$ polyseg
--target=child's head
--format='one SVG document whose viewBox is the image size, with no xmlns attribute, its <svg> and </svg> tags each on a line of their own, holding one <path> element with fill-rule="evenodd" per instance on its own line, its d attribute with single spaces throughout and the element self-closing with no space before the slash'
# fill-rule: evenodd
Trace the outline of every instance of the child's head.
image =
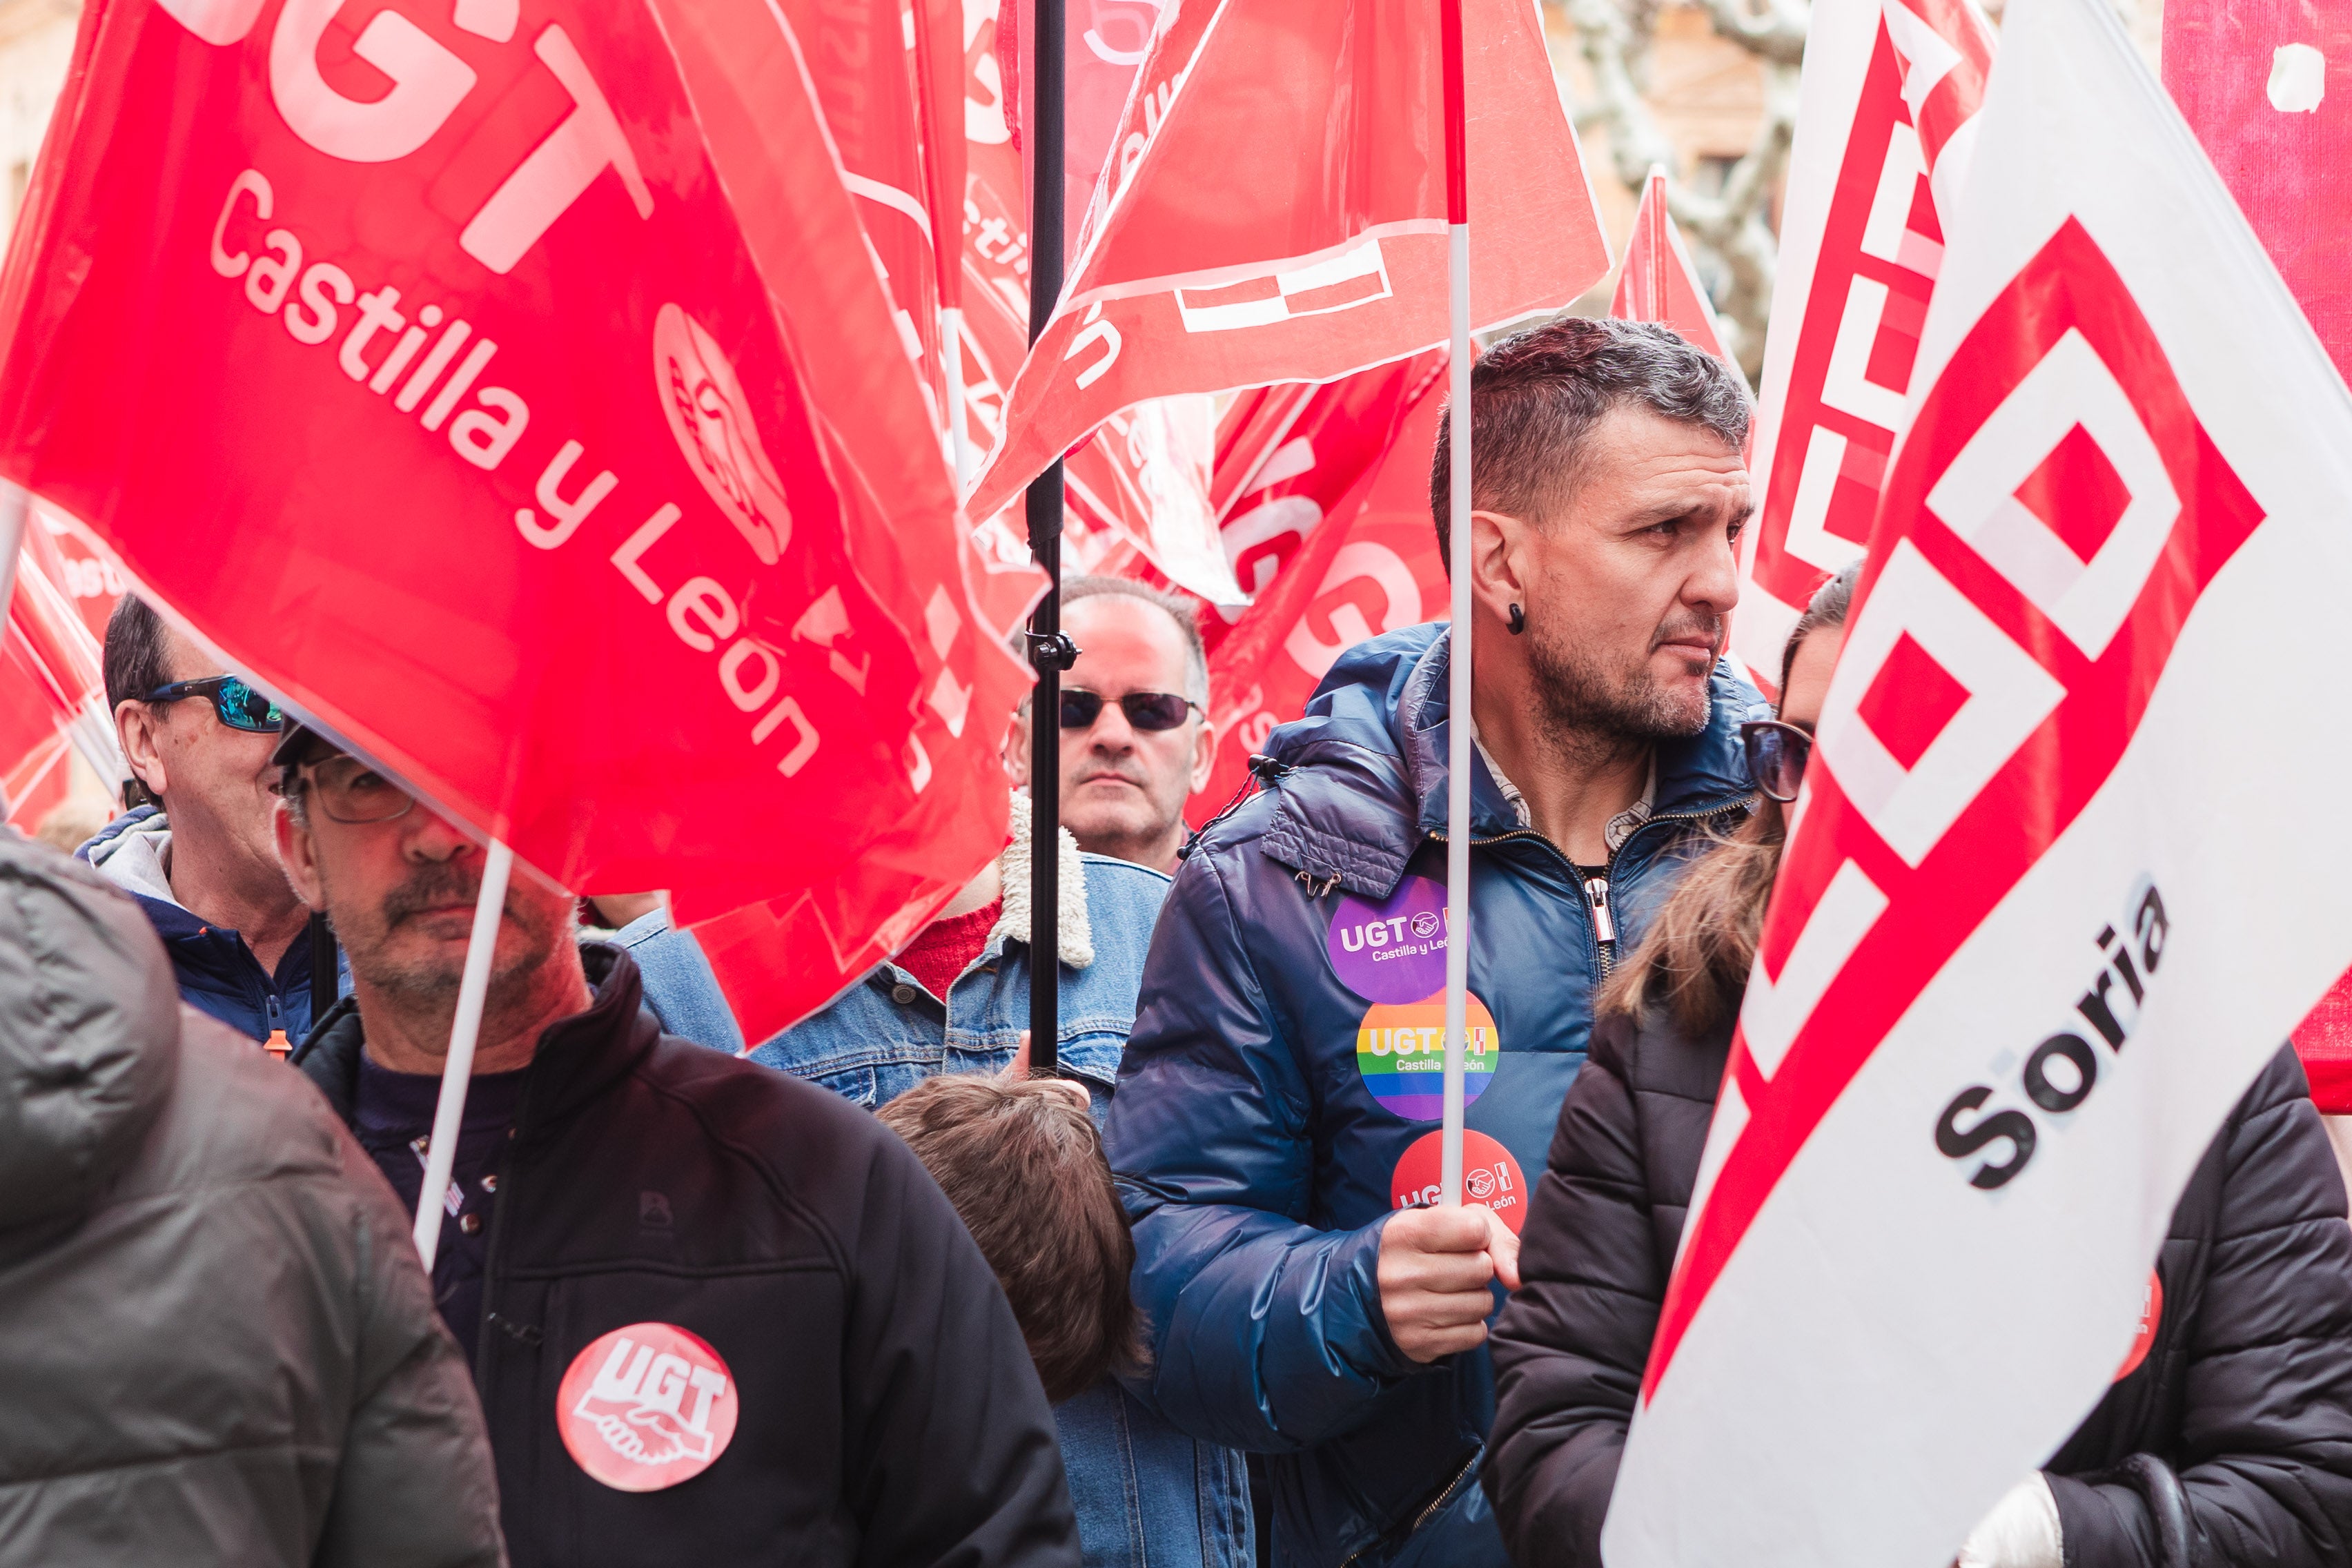
<svg viewBox="0 0 2352 1568">
<path fill-rule="evenodd" d="M 880 1110 L 879 1118 L 906 1141 L 938 1182 L 971 1233 L 1009 1299 L 1049 1398 L 1056 1404 L 1081 1392 L 1108 1373 L 1142 1364 L 1141 1320 L 1129 1292 L 1135 1251 L 1097 1131 L 1080 1099 L 1065 1082 L 1013 1080 L 982 1076 L 940 1076 L 927 1079 Z"/>
</svg>

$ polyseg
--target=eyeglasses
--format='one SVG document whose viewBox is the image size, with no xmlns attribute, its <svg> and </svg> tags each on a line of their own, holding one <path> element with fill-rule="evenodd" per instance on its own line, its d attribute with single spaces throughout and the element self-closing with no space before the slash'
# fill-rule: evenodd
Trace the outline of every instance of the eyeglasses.
<svg viewBox="0 0 2352 1568">
<path fill-rule="evenodd" d="M 1795 801 L 1813 743 L 1813 736 L 1797 726 L 1778 721 L 1759 721 L 1743 723 L 1739 730 L 1749 771 L 1759 790 L 1778 802 L 1788 803 Z"/>
<path fill-rule="evenodd" d="M 1129 724 L 1138 731 L 1166 731 L 1179 727 L 1198 705 L 1176 694 L 1157 692 L 1131 692 L 1116 700 Z M 1107 700 L 1101 694 L 1079 689 L 1065 689 L 1061 693 L 1061 727 L 1066 730 L 1088 730 L 1097 721 Z"/>
<path fill-rule="evenodd" d="M 147 693 L 142 700 L 152 704 L 165 704 L 191 697 L 206 697 L 222 724 L 247 733 L 277 733 L 281 727 L 282 712 L 278 706 L 239 676 L 226 675 L 206 679 L 171 683 Z"/>
<path fill-rule="evenodd" d="M 404 816 L 415 805 L 414 795 L 358 758 L 345 754 L 331 757 L 305 769 L 303 775 L 314 785 L 318 807 L 332 821 L 348 825 L 379 824 Z"/>
</svg>

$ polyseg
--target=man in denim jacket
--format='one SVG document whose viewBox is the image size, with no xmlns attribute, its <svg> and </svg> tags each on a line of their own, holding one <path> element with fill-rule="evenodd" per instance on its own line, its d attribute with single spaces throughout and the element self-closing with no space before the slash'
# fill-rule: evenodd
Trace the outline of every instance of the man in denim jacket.
<svg viewBox="0 0 2352 1568">
<path fill-rule="evenodd" d="M 1206 668 L 1197 632 L 1183 604 L 1135 584 L 1080 579 L 1065 585 L 1065 625 L 1083 650 L 1066 684 L 1062 734 L 1063 801 L 1073 807 L 1059 838 L 1059 1070 L 1089 1089 L 1097 1123 L 1106 1116 L 1133 1018 L 1144 959 L 1169 879 L 1154 862 L 1171 863 L 1183 837 L 1182 802 L 1207 774 L 1214 742 L 1205 722 Z M 895 961 L 877 967 L 822 1012 L 751 1049 L 750 1056 L 877 1109 L 935 1073 L 1001 1072 L 1012 1065 L 1029 1019 L 1029 820 L 1026 796 L 1014 795 L 1010 845 Z M 1055 1408 L 1088 1568 L 1245 1568 L 1253 1557 L 1246 1473 L 1241 1454 L 1188 1437 L 1107 1380 Z M 646 998 L 669 1031 L 740 1054 L 745 1045 L 698 948 L 656 911 L 619 933 L 644 970 Z M 1082 843 L 1118 854 L 1081 853 Z"/>
</svg>

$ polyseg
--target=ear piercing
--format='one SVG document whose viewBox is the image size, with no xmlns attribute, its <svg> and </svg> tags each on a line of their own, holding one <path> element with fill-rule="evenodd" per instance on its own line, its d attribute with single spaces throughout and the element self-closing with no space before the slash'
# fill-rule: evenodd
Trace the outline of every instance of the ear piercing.
<svg viewBox="0 0 2352 1568">
<path fill-rule="evenodd" d="M 1525 630 L 1525 617 L 1521 606 L 1515 603 L 1508 605 L 1508 629 L 1512 635 L 1520 635 Z"/>
</svg>

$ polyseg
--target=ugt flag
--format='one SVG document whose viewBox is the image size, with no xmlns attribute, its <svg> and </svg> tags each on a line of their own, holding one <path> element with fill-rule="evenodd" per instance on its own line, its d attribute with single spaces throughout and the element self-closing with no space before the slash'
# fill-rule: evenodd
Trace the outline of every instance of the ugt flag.
<svg viewBox="0 0 2352 1568">
<path fill-rule="evenodd" d="M 1163 102 L 1148 61 L 1126 116 L 1146 137 L 1130 160 L 1126 135 L 1099 187 L 1110 195 L 1088 220 L 1078 264 L 1053 320 L 1030 353 L 1010 393 L 1004 435 L 970 499 L 974 515 L 991 515 L 1114 412 L 1149 396 L 1338 377 L 1446 341 L 1448 249 L 1437 7 L 1347 0 L 1222 0 L 1195 25 L 1189 5 L 1153 42 L 1153 58 L 1191 57 Z M 1521 0 L 1464 0 L 1474 321 L 1491 324 L 1569 302 L 1607 270 L 1608 256 L 1574 137 L 1560 104 L 1535 9 Z"/>
<path fill-rule="evenodd" d="M 1662 323 L 1698 348 L 1727 363 L 1718 321 L 1668 209 L 1667 177 L 1664 168 L 1654 167 L 1645 180 L 1610 311 L 1615 319 Z"/>
<path fill-rule="evenodd" d="M 2226 191 L 2104 0 L 2033 0 L 2012 6 L 1920 349 L 1918 405 L 1890 472 L 1863 591 L 1826 705 L 1602 1540 L 1612 1568 L 1727 1563 L 1941 1568 L 1985 1510 L 2071 1434 L 2126 1361 L 2173 1205 L 2230 1109 L 2352 954 L 2352 823 L 2277 809 L 2281 790 L 2352 768 L 2352 732 L 2314 706 L 2314 682 L 2341 663 L 2341 607 L 2352 592 L 2352 400 Z"/>
<path fill-rule="evenodd" d="M 0 470 L 89 523 L 131 571 L 241 667 L 557 881 L 585 891 L 670 888 L 681 921 L 756 905 L 768 966 L 745 1025 L 818 1006 L 1000 849 L 1006 805 L 997 745 L 1026 676 L 976 613 L 951 478 L 787 15 L 757 0 L 484 0 L 346 7 L 332 0 L 95 0 L 0 286 Z"/>
<path fill-rule="evenodd" d="M 1966 174 L 1993 42 L 1973 0 L 1818 0 L 1811 13 L 1753 450 L 1759 512 L 1743 538 L 1741 594 L 1732 629 L 1732 650 L 1769 687 L 1779 672 L 1780 647 L 1814 587 L 1861 552 L 1869 534 L 1890 452 L 1902 429 L 1924 322 L 1944 262 L 1944 215 Z"/>
</svg>

